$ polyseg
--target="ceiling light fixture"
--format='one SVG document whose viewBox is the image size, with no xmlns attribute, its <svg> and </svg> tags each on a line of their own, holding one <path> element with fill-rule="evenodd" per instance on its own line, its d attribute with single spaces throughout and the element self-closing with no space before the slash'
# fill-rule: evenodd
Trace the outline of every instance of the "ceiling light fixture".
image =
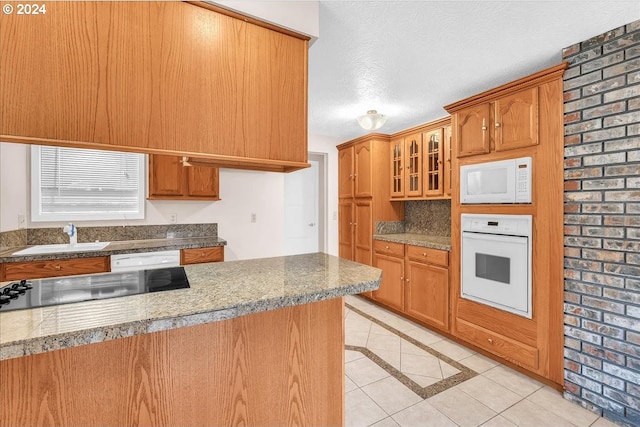
<svg viewBox="0 0 640 427">
<path fill-rule="evenodd" d="M 363 128 L 370 131 L 378 129 L 384 125 L 387 120 L 387 117 L 379 113 L 375 110 L 369 110 L 366 115 L 364 115 L 357 117 L 358 124 Z"/>
</svg>

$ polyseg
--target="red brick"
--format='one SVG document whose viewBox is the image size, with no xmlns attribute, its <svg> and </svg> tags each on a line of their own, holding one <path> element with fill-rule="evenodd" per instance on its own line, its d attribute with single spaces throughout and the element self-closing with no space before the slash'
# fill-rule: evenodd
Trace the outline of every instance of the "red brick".
<svg viewBox="0 0 640 427">
<path fill-rule="evenodd" d="M 565 159 L 564 164 L 566 168 L 570 168 L 577 167 L 581 166 L 582 162 L 581 158 L 571 158 L 569 159 Z"/>
<path fill-rule="evenodd" d="M 573 181 L 565 181 L 564 184 L 564 189 L 567 191 L 571 191 L 580 190 L 580 181 L 575 180 Z"/>
<path fill-rule="evenodd" d="M 567 257 L 579 258 L 581 253 L 581 250 L 578 248 L 573 248 L 565 247 L 564 250 L 564 255 Z"/>
<path fill-rule="evenodd" d="M 581 140 L 581 134 L 575 134 L 573 135 L 565 136 L 564 139 L 564 145 L 567 146 L 573 145 L 580 144 Z"/>
<path fill-rule="evenodd" d="M 581 120 L 581 111 L 571 113 L 567 114 L 564 115 L 564 123 L 572 123 L 577 122 Z"/>
<path fill-rule="evenodd" d="M 578 203 L 565 203 L 564 206 L 564 212 L 567 213 L 579 213 L 580 211 L 580 204 Z"/>
<path fill-rule="evenodd" d="M 580 235 L 581 233 L 581 228 L 578 226 L 565 226 L 564 229 L 564 234 L 567 235 Z"/>
</svg>

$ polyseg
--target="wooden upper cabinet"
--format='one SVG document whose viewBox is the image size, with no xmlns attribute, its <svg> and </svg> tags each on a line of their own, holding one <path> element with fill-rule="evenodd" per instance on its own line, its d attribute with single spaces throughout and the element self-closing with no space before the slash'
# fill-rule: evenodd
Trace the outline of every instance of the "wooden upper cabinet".
<svg viewBox="0 0 640 427">
<path fill-rule="evenodd" d="M 427 196 L 433 196 L 442 195 L 444 190 L 443 177 L 443 158 L 444 152 L 443 129 L 442 128 L 423 133 L 424 156 L 425 160 L 424 169 L 424 194 Z"/>
<path fill-rule="evenodd" d="M 372 197 L 372 181 L 373 165 L 372 144 L 370 140 L 358 143 L 354 147 L 355 151 L 354 166 L 354 197 Z"/>
<path fill-rule="evenodd" d="M 443 157 L 444 155 L 443 172 L 444 194 L 450 197 L 452 192 L 452 129 L 450 125 L 444 127 L 443 132 L 444 136 L 443 143 Z"/>
<path fill-rule="evenodd" d="M 538 88 L 534 87 L 494 100 L 495 121 L 494 125 L 495 131 L 495 151 L 502 151 L 536 145 L 538 144 Z"/>
<path fill-rule="evenodd" d="M 177 156 L 155 155 L 149 155 L 149 199 L 182 200 L 219 200 L 219 172 L 217 168 L 202 166 L 183 166 L 181 157 Z"/>
<path fill-rule="evenodd" d="M 404 197 L 405 193 L 404 178 L 404 166 L 405 162 L 404 157 L 404 138 L 396 138 L 390 141 L 390 159 L 391 163 L 390 167 L 391 173 L 391 184 L 390 189 L 391 198 L 400 197 Z"/>
<path fill-rule="evenodd" d="M 87 2 L 47 2 L 47 13 L 29 20 L 15 14 L 0 14 L 0 88 L 0 137 L 3 141 L 178 155 L 207 160 L 216 165 L 277 171 L 287 171 L 307 167 L 307 75 L 308 37 L 202 2 Z"/>
<path fill-rule="evenodd" d="M 406 136 L 404 139 L 405 143 L 405 166 L 404 170 L 405 188 L 405 196 L 410 197 L 419 197 L 423 195 L 423 149 L 422 136 L 420 132 Z"/>
<path fill-rule="evenodd" d="M 455 137 L 458 145 L 457 150 L 458 157 L 468 156 L 482 154 L 486 154 L 490 152 L 490 128 L 491 124 L 490 113 L 490 103 L 485 103 L 466 108 L 459 111 L 454 115 Z"/>
<path fill-rule="evenodd" d="M 339 198 L 351 198 L 354 194 L 354 146 L 349 146 L 338 151 L 339 169 L 338 168 L 339 180 L 339 190 L 338 192 Z"/>
</svg>

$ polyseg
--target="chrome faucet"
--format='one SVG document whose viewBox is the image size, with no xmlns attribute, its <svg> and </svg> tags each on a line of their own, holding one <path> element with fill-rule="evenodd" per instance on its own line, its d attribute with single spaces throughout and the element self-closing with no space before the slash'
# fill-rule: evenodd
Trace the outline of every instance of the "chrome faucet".
<svg viewBox="0 0 640 427">
<path fill-rule="evenodd" d="M 69 235 L 70 241 L 70 245 L 73 246 L 77 244 L 77 230 L 76 226 L 72 223 L 68 223 L 70 224 L 65 225 L 63 229 L 64 232 Z"/>
</svg>

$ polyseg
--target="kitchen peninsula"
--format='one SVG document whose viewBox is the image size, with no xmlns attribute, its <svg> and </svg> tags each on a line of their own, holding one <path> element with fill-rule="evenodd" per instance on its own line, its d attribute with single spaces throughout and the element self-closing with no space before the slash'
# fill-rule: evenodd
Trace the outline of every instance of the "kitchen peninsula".
<svg viewBox="0 0 640 427">
<path fill-rule="evenodd" d="M 344 342 L 343 296 L 378 289 L 381 270 L 324 254 L 308 254 L 275 258 L 184 266 L 191 287 L 186 289 L 10 312 L 0 314 L 0 383 L 3 398 L 0 404 L 0 425 L 342 425 L 344 421 Z"/>
</svg>

